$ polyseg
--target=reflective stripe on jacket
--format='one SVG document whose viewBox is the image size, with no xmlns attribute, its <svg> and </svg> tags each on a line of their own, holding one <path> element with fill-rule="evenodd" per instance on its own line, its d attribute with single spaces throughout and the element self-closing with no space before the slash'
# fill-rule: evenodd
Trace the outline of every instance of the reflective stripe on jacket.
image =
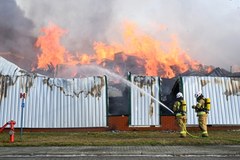
<svg viewBox="0 0 240 160">
<path fill-rule="evenodd" d="M 178 117 L 182 116 L 182 113 L 176 113 L 176 117 Z"/>
<path fill-rule="evenodd" d="M 204 111 L 199 111 L 201 112 L 197 112 L 197 116 L 205 115 L 207 113 Z"/>
</svg>

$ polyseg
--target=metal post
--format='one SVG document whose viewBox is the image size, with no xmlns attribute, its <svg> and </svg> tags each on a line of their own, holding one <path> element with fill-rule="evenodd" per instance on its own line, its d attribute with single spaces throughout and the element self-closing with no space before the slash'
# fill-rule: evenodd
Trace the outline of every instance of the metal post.
<svg viewBox="0 0 240 160">
<path fill-rule="evenodd" d="M 23 113 L 24 105 L 25 93 L 21 93 L 20 96 L 21 100 L 22 98 L 21 105 L 21 124 L 20 137 L 22 141 L 23 129 Z"/>
</svg>

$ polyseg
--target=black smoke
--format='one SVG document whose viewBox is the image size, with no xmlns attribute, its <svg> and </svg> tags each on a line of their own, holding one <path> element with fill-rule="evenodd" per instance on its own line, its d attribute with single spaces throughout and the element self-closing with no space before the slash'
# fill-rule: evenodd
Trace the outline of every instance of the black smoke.
<svg viewBox="0 0 240 160">
<path fill-rule="evenodd" d="M 106 0 L 102 1 L 96 0 L 37 0 L 25 0 L 23 1 L 19 1 L 19 5 L 26 11 L 26 15 L 31 18 L 35 25 L 35 34 L 38 35 L 41 28 L 48 26 L 51 22 L 55 24 L 63 29 L 67 32 L 61 42 L 62 45 L 71 53 L 79 52 L 84 53 L 93 53 L 93 43 L 96 41 L 106 42 L 107 38 L 106 36 L 112 22 L 112 0 Z"/>
<path fill-rule="evenodd" d="M 31 20 L 30 20 L 25 17 L 24 18 L 24 13 L 17 5 L 15 1 L 16 0 L 0 0 L 0 56 L 7 57 L 9 60 L 16 61 L 16 63 L 20 65 L 24 62 L 25 62 L 25 66 L 28 60 L 30 65 L 31 64 L 34 57 L 35 57 L 34 50 L 34 45 L 35 39 L 32 35 L 32 30 L 34 26 Z"/>
</svg>

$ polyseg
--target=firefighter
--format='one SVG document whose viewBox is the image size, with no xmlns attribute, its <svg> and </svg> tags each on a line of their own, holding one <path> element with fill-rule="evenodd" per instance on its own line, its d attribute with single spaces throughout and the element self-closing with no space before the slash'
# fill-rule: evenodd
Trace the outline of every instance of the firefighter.
<svg viewBox="0 0 240 160">
<path fill-rule="evenodd" d="M 202 133 L 202 137 L 208 137 L 207 124 L 207 119 L 210 108 L 210 102 L 209 98 L 204 98 L 203 94 L 201 92 L 197 92 L 195 95 L 196 101 L 197 99 L 197 104 L 192 106 L 193 110 L 194 108 L 196 113 L 197 112 L 198 121 L 199 125 L 200 130 L 201 128 Z"/>
<path fill-rule="evenodd" d="M 173 106 L 173 111 L 174 111 L 177 123 L 180 129 L 180 137 L 184 138 L 184 136 L 185 138 L 187 133 L 186 130 L 186 124 L 187 120 L 186 115 L 186 102 L 184 101 L 183 94 L 180 92 L 176 94 L 176 100 Z"/>
</svg>

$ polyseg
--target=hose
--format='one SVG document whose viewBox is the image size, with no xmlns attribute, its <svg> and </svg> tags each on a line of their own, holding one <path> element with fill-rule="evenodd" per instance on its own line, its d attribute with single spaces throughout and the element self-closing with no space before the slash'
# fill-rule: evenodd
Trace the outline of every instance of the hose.
<svg viewBox="0 0 240 160">
<path fill-rule="evenodd" d="M 181 121 L 180 122 L 180 127 L 183 127 L 185 132 L 190 136 L 194 138 L 201 138 L 201 136 L 197 136 L 193 135 L 188 132 L 185 124 Z"/>
</svg>

